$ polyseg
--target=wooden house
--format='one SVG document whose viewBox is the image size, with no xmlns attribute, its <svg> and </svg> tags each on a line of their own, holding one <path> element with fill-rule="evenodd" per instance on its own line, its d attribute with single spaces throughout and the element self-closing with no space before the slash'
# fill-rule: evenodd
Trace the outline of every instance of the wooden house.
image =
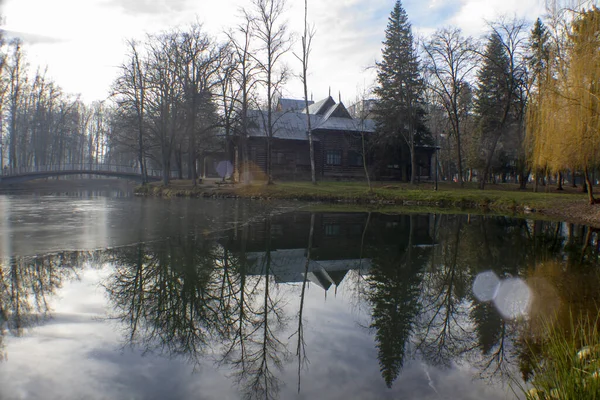
<svg viewBox="0 0 600 400">
<path fill-rule="evenodd" d="M 272 174 L 274 179 L 287 180 L 295 180 L 310 179 L 310 151 L 308 141 L 307 112 L 310 118 L 315 152 L 315 166 L 318 179 L 363 179 L 365 175 L 362 157 L 366 157 L 367 167 L 372 177 L 384 179 L 400 179 L 410 175 L 410 157 L 406 157 L 399 151 L 392 154 L 383 153 L 389 160 L 374 160 L 379 152 L 374 152 L 370 144 L 375 130 L 375 121 L 368 118 L 353 117 L 341 101 L 336 103 L 331 96 L 309 105 L 306 111 L 303 100 L 280 99 L 276 109 L 272 114 L 273 135 L 271 140 Z M 267 112 L 254 110 L 249 112 L 250 122 L 247 134 L 249 162 L 254 175 L 266 171 L 267 157 Z M 423 179 L 431 179 L 431 163 L 433 150 L 420 149 L 416 156 L 421 163 L 419 174 Z M 363 155 L 363 136 L 368 150 Z"/>
</svg>

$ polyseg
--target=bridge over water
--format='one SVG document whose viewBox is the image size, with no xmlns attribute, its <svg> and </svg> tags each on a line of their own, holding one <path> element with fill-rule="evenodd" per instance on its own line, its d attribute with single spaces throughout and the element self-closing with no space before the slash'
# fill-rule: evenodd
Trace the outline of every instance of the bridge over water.
<svg viewBox="0 0 600 400">
<path fill-rule="evenodd" d="M 0 171 L 0 185 L 8 185 L 33 180 L 53 177 L 75 175 L 87 175 L 112 177 L 142 182 L 142 176 L 138 167 L 124 166 L 109 164 L 63 164 L 61 165 L 33 166 L 27 167 L 9 168 L 5 168 Z M 158 170 L 147 170 L 148 181 L 159 181 L 162 177 L 162 171 Z"/>
</svg>

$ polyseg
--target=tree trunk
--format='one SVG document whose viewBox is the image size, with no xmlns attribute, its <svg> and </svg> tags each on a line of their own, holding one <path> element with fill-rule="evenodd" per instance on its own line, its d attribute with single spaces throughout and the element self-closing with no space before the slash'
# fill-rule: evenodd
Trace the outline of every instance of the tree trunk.
<svg viewBox="0 0 600 400">
<path fill-rule="evenodd" d="M 362 131 L 361 133 L 362 147 L 362 151 L 363 155 L 362 156 L 363 166 L 368 185 L 369 189 L 369 193 L 372 193 L 372 187 L 366 160 L 366 150 L 364 133 Z"/>
<path fill-rule="evenodd" d="M 417 168 L 416 155 L 414 145 L 414 134 L 412 140 L 412 145 L 410 150 L 411 164 L 411 176 L 410 181 L 413 186 L 417 183 L 416 179 L 417 175 Z"/>
<path fill-rule="evenodd" d="M 593 186 L 589 176 L 589 173 L 587 165 L 586 165 L 584 169 L 585 181 L 587 188 L 588 200 L 590 205 L 592 205 L 596 204 L 596 200 L 594 199 L 593 192 Z"/>
<path fill-rule="evenodd" d="M 563 185 L 563 175 L 561 171 L 559 171 L 557 175 L 557 189 L 558 191 L 562 191 L 564 190 Z"/>
<path fill-rule="evenodd" d="M 522 170 L 521 172 L 520 170 L 519 181 L 519 188 L 520 190 L 524 190 L 526 189 L 527 181 L 531 172 L 531 170 L 526 171 Z"/>
<path fill-rule="evenodd" d="M 267 183 L 268 185 L 272 185 L 273 184 L 272 171 L 272 148 L 271 137 L 267 137 L 267 142 L 266 167 L 267 179 L 268 179 Z"/>
<path fill-rule="evenodd" d="M 460 134 L 458 128 L 458 119 L 455 123 L 457 124 L 456 140 L 457 144 L 457 157 L 458 171 L 460 187 L 464 187 L 463 170 L 462 162 L 461 147 Z M 471 182 L 471 176 L 470 178 L 469 182 L 470 180 Z M 472 171 L 471 169 L 471 173 L 472 175 Z"/>
<path fill-rule="evenodd" d="M 239 163 L 240 163 L 239 145 L 237 142 L 234 146 L 234 158 L 233 163 L 234 161 L 234 166 L 233 181 L 236 183 L 240 182 L 240 167 Z"/>
</svg>

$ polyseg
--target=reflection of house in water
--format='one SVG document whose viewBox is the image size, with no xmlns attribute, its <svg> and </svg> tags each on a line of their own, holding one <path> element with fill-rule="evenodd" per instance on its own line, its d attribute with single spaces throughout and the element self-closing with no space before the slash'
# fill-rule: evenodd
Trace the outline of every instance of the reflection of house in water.
<svg viewBox="0 0 600 400">
<path fill-rule="evenodd" d="M 346 259 L 338 260 L 307 260 L 307 249 L 281 249 L 268 252 L 258 252 L 246 253 L 247 260 L 250 264 L 249 269 L 250 274 L 262 275 L 266 274 L 267 264 L 270 268 L 269 273 L 273 275 L 276 281 L 282 283 L 295 283 L 302 282 L 306 272 L 306 276 L 309 281 L 327 290 L 333 285 L 339 286 L 349 270 L 358 270 L 362 273 L 367 273 L 370 266 L 370 259 L 356 259 L 350 260 Z M 268 256 L 270 256 L 270 265 L 268 262 Z"/>
<path fill-rule="evenodd" d="M 350 270 L 354 270 L 366 275 L 371 267 L 371 258 L 375 256 L 374 251 L 379 251 L 386 246 L 394 247 L 425 246 L 433 244 L 433 217 L 429 215 L 388 215 L 376 213 L 369 215 L 365 213 L 315 213 L 312 242 L 307 277 L 309 281 L 327 290 L 332 286 L 339 286 Z M 286 283 L 302 282 L 306 271 L 309 239 L 311 224 L 311 214 L 303 212 L 272 216 L 269 220 L 244 227 L 247 232 L 235 231 L 227 249 L 233 251 L 245 251 L 249 274 L 262 275 L 267 274 L 267 266 L 277 282 Z"/>
</svg>

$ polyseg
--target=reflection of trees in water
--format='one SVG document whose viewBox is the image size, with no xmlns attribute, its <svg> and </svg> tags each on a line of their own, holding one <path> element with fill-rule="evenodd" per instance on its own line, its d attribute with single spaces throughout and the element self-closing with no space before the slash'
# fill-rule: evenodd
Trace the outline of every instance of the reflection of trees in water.
<svg viewBox="0 0 600 400">
<path fill-rule="evenodd" d="M 469 304 L 466 300 L 471 278 L 468 270 L 460 257 L 460 250 L 463 224 L 462 218 L 453 222 L 449 217 L 439 226 L 443 228 L 438 235 L 438 244 L 431 257 L 430 265 L 423 280 L 421 301 L 423 309 L 417 325 L 415 339 L 417 343 L 417 348 L 424 358 L 434 365 L 449 366 L 453 360 L 472 348 L 473 340 L 468 318 Z"/>
<path fill-rule="evenodd" d="M 50 308 L 49 302 L 51 298 L 62 286 L 64 281 L 73 279 L 77 277 L 77 272 L 85 262 L 94 258 L 96 254 L 85 252 L 63 252 L 41 257 L 12 257 L 4 263 L 0 263 L 0 342 L 3 342 L 3 338 L 6 333 L 16 336 L 22 336 L 27 329 L 40 323 L 49 316 Z"/>
<path fill-rule="evenodd" d="M 224 294 L 228 271 L 224 266 L 230 264 L 226 253 L 215 243 L 193 235 L 177 237 L 163 241 L 112 250 L 115 269 L 105 284 L 109 297 L 114 306 L 115 313 L 112 317 L 121 320 L 127 328 L 128 343 L 140 346 L 145 351 L 182 356 L 197 364 L 210 339 L 222 335 L 231 312 L 231 304 Z"/>
<path fill-rule="evenodd" d="M 244 342 L 243 352 L 230 351 L 233 347 L 229 346 L 227 362 L 235 368 L 234 376 L 243 388 L 245 399 L 276 399 L 281 385 L 275 373 L 281 369 L 283 359 L 289 354 L 287 348 L 277 335 L 284 327 L 286 318 L 283 311 L 282 298 L 275 283 L 272 267 L 271 248 L 271 222 L 268 217 L 264 222 L 267 234 L 265 244 L 265 256 L 260 259 L 259 278 L 254 285 L 245 287 L 240 294 L 247 298 L 256 297 L 254 307 L 246 307 L 245 313 L 240 317 L 241 329 L 236 340 Z"/>
<path fill-rule="evenodd" d="M 126 339 L 128 344 L 141 347 L 145 352 L 156 352 L 163 355 L 184 357 L 194 364 L 200 363 L 202 356 L 212 354 L 221 363 L 232 368 L 234 377 L 242 387 L 247 398 L 276 398 L 280 387 L 275 373 L 280 367 L 287 350 L 276 334 L 282 329 L 284 318 L 280 295 L 273 278 L 269 242 L 266 243 L 266 256 L 261 261 L 260 274 L 248 275 L 249 264 L 243 252 L 231 251 L 214 240 L 191 235 L 157 242 L 112 250 L 114 272 L 104 284 L 115 311 L 113 317 L 123 322 L 127 332 Z"/>
<path fill-rule="evenodd" d="M 370 296 L 369 301 L 372 305 L 372 317 L 371 328 L 375 330 L 375 338 L 381 372 L 387 386 L 391 387 L 394 380 L 398 377 L 403 366 L 407 343 L 412 332 L 415 319 L 420 310 L 419 298 L 420 286 L 425 258 L 423 249 L 414 247 L 412 230 L 415 215 L 408 218 L 408 239 L 383 248 L 378 247 L 373 253 L 372 266 L 368 280 Z"/>
<path fill-rule="evenodd" d="M 519 355 L 515 344 L 522 330 L 523 321 L 508 321 L 503 319 L 492 303 L 479 303 L 472 294 L 471 285 L 478 273 L 491 270 L 502 279 L 517 276 L 527 277 L 527 270 L 543 260 L 564 259 L 568 265 L 578 265 L 581 260 L 587 262 L 597 256 L 597 241 L 590 239 L 589 231 L 571 227 L 559 222 L 529 221 L 509 218 L 459 215 L 444 215 L 433 218 L 431 230 L 435 237 L 435 245 L 428 248 L 418 244 L 412 232 L 407 243 L 399 242 L 397 249 L 375 245 L 371 253 L 372 267 L 369 278 L 369 302 L 372 306 L 372 323 L 379 352 L 379 359 L 383 377 L 389 387 L 397 377 L 407 356 L 406 349 L 415 348 L 418 355 L 431 365 L 446 366 L 466 361 L 480 369 L 482 377 L 504 377 L 515 369 Z M 411 218 L 408 232 L 415 222 Z"/>
<path fill-rule="evenodd" d="M 383 379 L 389 387 L 399 375 L 407 358 L 417 355 L 433 366 L 449 366 L 456 362 L 468 361 L 479 368 L 484 376 L 501 376 L 515 364 L 515 343 L 520 324 L 503 320 L 492 304 L 478 302 L 471 293 L 471 284 L 479 272 L 492 270 L 501 278 L 524 275 L 528 268 L 545 259 L 565 258 L 574 264 L 584 254 L 584 261 L 593 258 L 596 246 L 587 233 L 560 223 L 527 221 L 509 218 L 457 215 L 431 216 L 385 216 L 373 213 L 365 216 L 360 227 L 356 215 L 350 218 L 353 233 L 340 238 L 340 250 L 335 248 L 335 238 L 323 234 L 325 226 L 336 226 L 336 215 L 328 214 L 325 223 L 318 214 L 295 219 L 299 238 L 291 238 L 273 225 L 275 217 L 236 229 L 235 239 L 230 235 L 217 241 L 198 234 L 171 238 L 165 241 L 112 250 L 115 271 L 105 284 L 116 311 L 114 316 L 125 323 L 128 341 L 149 351 L 182 356 L 197 364 L 206 353 L 214 356 L 220 364 L 229 368 L 247 398 L 277 398 L 280 390 L 279 369 L 292 353 L 287 346 L 294 346 L 300 387 L 302 369 L 307 365 L 307 350 L 304 335 L 305 297 L 311 263 L 332 260 L 370 260 L 370 271 L 365 275 L 360 267 L 360 279 L 346 282 L 346 290 L 360 300 L 350 300 L 368 305 Z M 288 320 L 283 305 L 284 295 L 280 277 L 282 257 L 278 247 L 283 241 L 288 249 L 306 248 L 302 279 L 291 281 L 298 283 L 299 294 L 293 335 L 282 338 Z M 355 275 L 342 273 L 337 275 L 348 280 Z M 257 231 L 264 235 L 264 239 L 256 239 Z M 331 228 L 330 233 L 344 232 Z"/>
<path fill-rule="evenodd" d="M 592 325 L 600 326 L 599 314 L 600 310 L 600 275 L 598 257 L 599 236 L 597 230 L 584 227 L 575 227 L 571 225 L 566 228 L 567 234 L 564 240 L 565 248 L 560 257 L 539 260 L 531 269 L 529 273 L 534 298 L 528 323 L 521 330 L 517 344 L 520 371 L 523 380 L 527 381 L 532 379 L 536 369 L 543 364 L 548 356 L 546 347 L 551 336 L 556 340 L 563 338 L 578 349 L 590 344 L 584 334 L 590 334 Z M 551 346 L 552 351 L 556 352 L 557 346 Z M 550 357 L 558 357 L 555 352 Z M 567 352 L 568 345 L 563 349 Z"/>
<path fill-rule="evenodd" d="M 311 213 L 310 226 L 308 238 L 308 243 L 302 283 L 300 296 L 299 309 L 297 315 L 297 330 L 290 338 L 295 335 L 297 337 L 296 352 L 297 361 L 298 365 L 297 369 L 298 381 L 297 387 L 298 393 L 300 393 L 301 387 L 301 377 L 302 369 L 306 367 L 308 363 L 306 348 L 306 344 L 304 336 L 304 305 L 307 286 L 309 269 L 311 257 L 311 253 L 313 246 L 314 229 L 315 223 L 315 217 L 314 213 Z"/>
</svg>

